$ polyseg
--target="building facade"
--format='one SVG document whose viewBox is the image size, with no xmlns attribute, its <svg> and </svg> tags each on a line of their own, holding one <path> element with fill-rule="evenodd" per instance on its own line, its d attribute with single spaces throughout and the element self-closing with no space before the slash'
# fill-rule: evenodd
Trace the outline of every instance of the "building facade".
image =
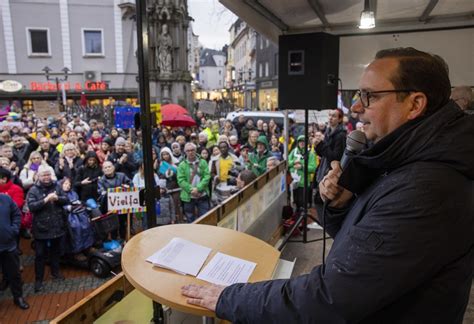
<svg viewBox="0 0 474 324">
<path fill-rule="evenodd" d="M 278 106 L 278 46 L 264 37 L 263 35 L 257 33 L 256 66 L 256 79 L 257 101 L 259 110 L 276 110 Z"/>
<path fill-rule="evenodd" d="M 239 18 L 234 23 L 229 30 L 230 34 L 230 41 L 229 52 L 231 57 L 228 59 L 227 76 L 227 82 L 229 95 L 233 103 L 236 108 L 256 110 L 257 106 L 257 101 L 255 80 L 256 60 L 256 51 L 257 35 L 256 31 Z"/>
<path fill-rule="evenodd" d="M 224 88 L 225 80 L 225 69 L 226 55 L 223 51 L 219 51 L 206 48 L 202 50 L 201 54 L 199 70 L 199 81 L 201 90 L 210 91 L 219 91 Z"/>
<path fill-rule="evenodd" d="M 135 0 L 27 0 L 17 1 L 1 0 L 0 5 L 0 74 L 0 81 L 12 80 L 21 84 L 22 90 L 15 93 L 0 91 L 0 105 L 7 105 L 13 101 L 19 102 L 26 107 L 32 106 L 32 100 L 45 100 L 54 101 L 60 95 L 62 102 L 65 95 L 67 106 L 86 97 L 89 105 L 108 105 L 117 101 L 126 101 L 131 104 L 136 104 L 138 96 L 137 34 L 135 16 Z M 149 28 L 150 52 L 149 64 L 152 102 L 162 102 L 163 92 L 158 84 L 165 85 L 167 100 L 190 107 L 192 103 L 191 98 L 191 76 L 189 68 L 196 70 L 196 57 L 188 65 L 189 57 L 199 52 L 199 42 L 196 35 L 188 33 L 188 24 L 191 20 L 187 11 L 187 0 L 168 1 L 162 6 L 160 1 L 148 1 L 155 6 L 154 15 L 160 16 L 160 30 L 154 30 L 158 23 L 151 19 Z M 170 59 L 172 66 L 169 73 L 161 73 L 158 67 L 157 43 L 162 24 L 167 24 L 172 40 Z M 49 69 L 49 81 L 46 77 L 45 67 Z M 67 69 L 67 80 L 65 80 L 65 69 Z"/>
</svg>

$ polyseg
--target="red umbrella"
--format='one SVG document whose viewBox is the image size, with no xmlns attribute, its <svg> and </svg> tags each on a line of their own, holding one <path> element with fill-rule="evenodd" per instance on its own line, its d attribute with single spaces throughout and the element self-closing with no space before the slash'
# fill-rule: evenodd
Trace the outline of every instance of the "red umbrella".
<svg viewBox="0 0 474 324">
<path fill-rule="evenodd" d="M 194 119 L 188 115 L 184 114 L 180 114 L 168 115 L 163 114 L 162 118 L 162 122 L 161 124 L 165 126 L 176 127 L 189 127 L 196 126 L 196 123 Z"/>
<path fill-rule="evenodd" d="M 177 104 L 166 104 L 161 107 L 161 112 L 164 118 L 165 115 L 175 115 L 184 114 L 189 115 L 189 113 L 187 109 Z"/>
</svg>

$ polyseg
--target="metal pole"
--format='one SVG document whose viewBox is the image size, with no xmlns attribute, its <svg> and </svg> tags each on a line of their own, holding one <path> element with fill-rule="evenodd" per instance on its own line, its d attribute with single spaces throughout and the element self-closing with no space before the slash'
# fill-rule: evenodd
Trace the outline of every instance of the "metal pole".
<svg viewBox="0 0 474 324">
<path fill-rule="evenodd" d="M 61 112 L 60 94 L 59 83 L 59 78 L 57 77 L 55 78 L 56 84 L 57 96 L 56 100 L 57 99 L 58 108 Z"/>
<path fill-rule="evenodd" d="M 146 0 L 136 0 L 137 37 L 138 43 L 137 50 L 139 85 L 139 96 L 140 102 L 143 151 L 143 156 L 145 176 L 145 201 L 147 222 L 149 228 L 156 226 L 155 197 L 155 190 L 152 151 L 152 133 L 150 99 L 149 83 L 148 60 L 149 55 L 148 51 L 149 47 L 148 32 L 148 22 L 146 10 Z"/>
<path fill-rule="evenodd" d="M 310 151 L 308 149 L 308 109 L 305 109 L 305 129 L 304 134 L 305 138 L 304 163 L 304 170 L 303 174 L 304 178 L 304 208 L 303 210 L 304 214 L 303 219 L 303 242 L 306 243 L 307 241 L 307 226 L 308 204 L 308 167 L 309 155 Z"/>
</svg>

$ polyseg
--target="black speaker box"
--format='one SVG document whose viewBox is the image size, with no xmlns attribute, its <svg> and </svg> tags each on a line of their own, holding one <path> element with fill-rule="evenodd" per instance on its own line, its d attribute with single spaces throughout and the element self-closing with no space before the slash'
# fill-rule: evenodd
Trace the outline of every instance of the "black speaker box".
<svg viewBox="0 0 474 324">
<path fill-rule="evenodd" d="M 333 109 L 337 107 L 338 78 L 339 60 L 339 36 L 322 33 L 310 33 L 304 34 L 284 35 L 279 37 L 279 74 L 278 105 L 280 110 L 289 109 L 322 110 L 325 109 Z"/>
</svg>

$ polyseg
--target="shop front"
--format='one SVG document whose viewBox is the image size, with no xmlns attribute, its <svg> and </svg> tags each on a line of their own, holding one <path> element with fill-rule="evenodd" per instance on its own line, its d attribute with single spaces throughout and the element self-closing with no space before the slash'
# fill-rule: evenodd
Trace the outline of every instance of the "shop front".
<svg viewBox="0 0 474 324">
<path fill-rule="evenodd" d="M 276 79 L 271 81 L 257 82 L 258 92 L 258 106 L 259 110 L 266 111 L 272 111 L 277 110 L 278 106 L 278 83 Z"/>
</svg>

